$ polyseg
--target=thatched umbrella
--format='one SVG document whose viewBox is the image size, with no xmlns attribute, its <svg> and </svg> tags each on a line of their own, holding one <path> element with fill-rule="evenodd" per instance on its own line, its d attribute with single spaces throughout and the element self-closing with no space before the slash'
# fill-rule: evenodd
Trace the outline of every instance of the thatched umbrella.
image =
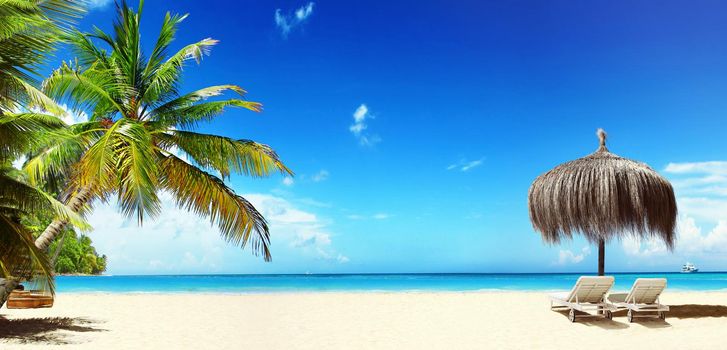
<svg viewBox="0 0 727 350">
<path fill-rule="evenodd" d="M 604 275 L 604 263 L 605 243 L 614 238 L 620 239 L 629 236 L 646 238 L 657 237 L 662 239 L 671 251 L 674 243 L 677 209 L 674 193 L 671 184 L 646 164 L 623 158 L 609 152 L 606 146 L 606 133 L 600 128 L 597 133 L 600 140 L 600 146 L 597 151 L 585 157 L 562 164 L 535 179 L 529 190 L 528 199 L 530 219 L 536 231 L 540 231 L 544 241 L 554 245 L 565 238 L 571 239 L 574 233 L 582 233 L 590 243 L 598 244 L 599 258 L 598 275 Z"/>
</svg>

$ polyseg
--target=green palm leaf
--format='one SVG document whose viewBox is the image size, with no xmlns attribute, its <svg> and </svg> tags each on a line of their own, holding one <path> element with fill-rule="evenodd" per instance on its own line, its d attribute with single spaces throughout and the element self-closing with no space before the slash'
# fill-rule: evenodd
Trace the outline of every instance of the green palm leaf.
<svg viewBox="0 0 727 350">
<path fill-rule="evenodd" d="M 292 171 L 283 164 L 274 150 L 269 146 L 249 140 L 234 140 L 230 138 L 215 135 L 203 134 L 185 131 L 176 130 L 157 136 L 166 142 L 165 147 L 175 146 L 191 157 L 196 163 L 206 168 L 211 168 L 220 172 L 223 178 L 228 177 L 233 172 L 250 176 L 268 176 L 274 172 L 278 172 L 289 175 L 293 175 Z"/>
<path fill-rule="evenodd" d="M 20 223 L 20 217 L 28 212 L 49 211 L 59 218 L 84 228 L 89 228 L 81 217 L 43 191 L 9 177 L 12 172 L 6 165 L 20 155 L 32 151 L 61 132 L 65 125 L 59 119 L 36 112 L 46 111 L 60 117 L 66 112 L 37 88 L 37 71 L 50 55 L 68 27 L 83 12 L 76 2 L 64 0 L 0 0 L 0 276 L 7 278 L 35 278 L 43 287 L 53 291 L 52 271 L 46 255 L 35 246 L 31 232 Z M 0 307 L 5 300 L 4 292 L 0 297 Z"/>
<path fill-rule="evenodd" d="M 67 180 L 72 174 L 73 165 L 77 163 L 85 151 L 102 133 L 102 127 L 99 122 L 91 121 L 92 122 L 78 123 L 67 127 L 54 133 L 53 137 L 46 137 L 39 141 L 39 145 L 32 151 L 28 153 L 28 157 L 22 169 L 28 174 L 29 183 L 36 186 L 43 183 L 49 185 L 57 185 Z"/>
<path fill-rule="evenodd" d="M 0 215 L 0 277 L 5 278 L 32 278 L 39 283 L 41 288 L 47 290 L 53 293 L 55 286 L 52 277 L 52 269 L 48 256 L 37 248 L 34 243 L 32 233 L 23 226 L 6 215 Z"/>
<path fill-rule="evenodd" d="M 5 114 L 0 114 L 0 141 L 0 162 L 5 161 L 12 161 L 30 150 L 31 147 L 40 143 L 43 138 L 52 138 L 65 124 L 59 119 L 53 116 L 36 113 L 19 113 L 13 114 L 7 113 Z"/>
<path fill-rule="evenodd" d="M 54 213 L 56 217 L 70 222 L 79 229 L 86 230 L 90 229 L 89 225 L 84 219 L 48 194 L 36 188 L 15 180 L 0 174 L 0 199 L 4 203 L 6 208 L 11 208 L 15 210 L 19 213 L 30 213 L 48 210 Z"/>
<path fill-rule="evenodd" d="M 259 103 L 238 98 L 208 101 L 229 91 L 243 97 L 245 91 L 237 85 L 223 85 L 207 87 L 185 94 L 178 93 L 184 63 L 193 59 L 198 62 L 218 41 L 209 38 L 186 46 L 169 56 L 169 48 L 185 15 L 165 15 L 160 34 L 148 59 L 140 44 L 140 22 L 142 2 L 136 12 L 121 2 L 113 31 L 108 34 L 96 28 L 92 33 L 69 33 L 68 38 L 79 57 L 78 63 L 65 63 L 44 82 L 44 91 L 50 96 L 69 103 L 75 109 L 92 111 L 91 122 L 69 128 L 70 134 L 55 144 L 47 144 L 29 159 L 24 169 L 30 173 L 32 181 L 49 181 L 64 169 L 71 169 L 68 193 L 75 204 L 94 198 L 106 199 L 115 194 L 121 211 L 128 216 L 135 216 L 140 225 L 147 216 L 155 217 L 160 211 L 159 191 L 166 190 L 173 194 L 178 205 L 208 218 L 219 227 L 223 237 L 233 243 L 252 247 L 252 251 L 270 260 L 268 227 L 260 213 L 245 199 L 237 195 L 219 178 L 207 173 L 202 169 L 215 169 L 226 179 L 232 172 L 252 176 L 268 176 L 275 172 L 292 174 L 271 147 L 257 142 L 176 130 L 191 129 L 201 121 L 208 121 L 224 112 L 227 107 L 240 107 L 258 112 L 262 108 Z M 45 245 L 58 234 L 58 230 L 48 229 L 41 237 Z M 189 164 L 174 156 L 176 150 L 188 154 L 197 165 Z M 77 159 L 77 164 L 68 164 L 67 159 Z"/>
<path fill-rule="evenodd" d="M 95 65 L 81 72 L 64 63 L 61 67 L 54 71 L 49 78 L 44 81 L 44 91 L 50 96 L 60 100 L 68 100 L 76 111 L 85 108 L 94 107 L 99 104 L 113 105 L 120 113 L 128 110 L 122 106 L 124 99 L 134 95 L 134 89 L 130 86 L 120 82 L 117 76 L 118 72 L 112 69 L 105 68 Z"/>
<path fill-rule="evenodd" d="M 244 198 L 235 194 L 233 190 L 226 186 L 222 180 L 191 165 L 171 154 L 159 157 L 162 170 L 161 185 L 172 193 L 176 199 L 178 206 L 209 218 L 211 222 L 216 223 L 219 228 L 224 239 L 232 243 L 244 247 L 249 244 L 255 255 L 262 254 L 266 261 L 271 261 L 269 229 L 263 216 Z"/>
<path fill-rule="evenodd" d="M 159 123 L 166 126 L 184 129 L 188 129 L 196 127 L 200 122 L 212 120 L 215 117 L 224 113 L 225 109 L 230 106 L 236 107 L 240 107 L 257 112 L 260 111 L 261 106 L 258 102 L 253 102 L 236 99 L 229 99 L 231 100 L 205 102 L 174 109 L 161 113 L 157 113 L 155 117 Z"/>
<path fill-rule="evenodd" d="M 152 137 L 143 125 L 137 122 L 125 121 L 127 122 L 117 129 L 123 146 L 117 148 L 117 156 L 118 162 L 117 169 L 120 181 L 118 185 L 118 202 L 122 209 L 122 212 L 129 216 L 135 213 L 140 224 L 146 214 L 153 216 L 158 215 L 161 209 L 160 201 L 156 193 L 158 186 L 158 172 Z"/>
</svg>

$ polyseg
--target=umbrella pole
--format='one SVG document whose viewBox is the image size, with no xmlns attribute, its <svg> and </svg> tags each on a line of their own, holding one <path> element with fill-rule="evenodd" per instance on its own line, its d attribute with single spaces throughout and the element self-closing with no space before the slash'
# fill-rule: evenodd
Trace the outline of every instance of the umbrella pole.
<svg viewBox="0 0 727 350">
<path fill-rule="evenodd" d="M 605 243 L 603 239 L 600 239 L 598 245 L 598 275 L 602 277 L 605 273 Z"/>
</svg>

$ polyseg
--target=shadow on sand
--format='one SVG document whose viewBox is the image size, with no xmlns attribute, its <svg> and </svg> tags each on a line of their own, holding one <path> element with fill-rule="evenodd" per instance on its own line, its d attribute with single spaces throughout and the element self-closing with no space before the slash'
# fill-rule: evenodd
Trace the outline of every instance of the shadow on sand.
<svg viewBox="0 0 727 350">
<path fill-rule="evenodd" d="M 577 312 L 576 314 L 577 316 L 576 323 L 585 325 L 589 326 L 593 326 L 605 329 L 624 329 L 629 327 L 628 324 L 614 320 L 609 320 L 601 317 L 595 316 L 590 315 L 585 313 Z M 567 320 L 568 316 L 568 310 L 555 310 L 551 310 L 560 314 Z"/>
<path fill-rule="evenodd" d="M 667 314 L 667 319 L 672 318 L 682 319 L 714 317 L 727 317 L 727 306 L 723 305 L 706 305 L 689 304 L 685 305 L 670 305 L 670 310 Z M 583 313 L 578 313 L 577 323 L 609 329 L 622 329 L 630 327 L 625 319 L 626 310 L 613 312 L 614 320 L 608 320 L 603 318 L 591 316 Z M 672 327 L 668 322 L 657 318 L 638 318 L 633 323 L 650 328 L 659 328 Z M 554 310 L 567 318 L 568 314 L 568 310 Z"/>
<path fill-rule="evenodd" d="M 0 340 L 21 343 L 45 343 L 51 345 L 58 345 L 76 343 L 68 338 L 68 335 L 57 331 L 67 331 L 80 333 L 106 331 L 94 326 L 100 322 L 84 318 L 57 317 L 37 318 L 8 319 L 0 315 Z"/>
<path fill-rule="evenodd" d="M 667 313 L 668 317 L 672 317 L 681 319 L 690 318 L 719 317 L 727 317 L 727 306 L 723 305 L 708 305 L 687 304 L 683 305 L 670 305 L 670 311 Z"/>
</svg>

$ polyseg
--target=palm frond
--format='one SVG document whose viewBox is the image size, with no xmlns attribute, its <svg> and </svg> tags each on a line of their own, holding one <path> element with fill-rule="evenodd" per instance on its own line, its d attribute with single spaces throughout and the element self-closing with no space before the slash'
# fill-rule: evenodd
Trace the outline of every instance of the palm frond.
<svg viewBox="0 0 727 350">
<path fill-rule="evenodd" d="M 152 137 L 143 125 L 137 122 L 128 121 L 117 129 L 123 146 L 116 149 L 118 162 L 117 169 L 120 181 L 118 188 L 118 201 L 123 213 L 129 216 L 135 213 L 139 224 L 142 224 L 145 215 L 157 216 L 162 208 L 156 193 L 158 182 L 157 178 L 158 170 L 153 146 Z"/>
<path fill-rule="evenodd" d="M 123 146 L 123 140 L 116 131 L 125 124 L 125 119 L 120 119 L 113 124 L 101 137 L 86 150 L 76 166 L 78 173 L 75 179 L 77 188 L 87 187 L 96 188 L 99 193 L 107 193 L 114 192 L 118 177 L 118 173 L 117 168 L 120 161 L 118 157 L 118 149 Z"/>
<path fill-rule="evenodd" d="M 84 219 L 48 194 L 36 188 L 15 180 L 0 174 L 0 200 L 2 200 L 4 207 L 12 208 L 24 213 L 30 213 L 43 211 L 47 210 L 53 213 L 58 218 L 71 223 L 80 229 L 86 230 L 91 227 Z"/>
<path fill-rule="evenodd" d="M 101 129 L 99 122 L 92 121 L 83 123 L 78 123 L 66 128 L 61 132 L 56 132 L 54 136 L 50 138 L 46 137 L 33 148 L 32 152 L 28 152 L 28 158 L 23 167 L 29 179 L 29 183 L 35 186 L 42 184 L 56 186 L 69 179 L 73 172 L 73 165 L 77 163 L 87 148 L 100 137 Z"/>
<path fill-rule="evenodd" d="M 163 21 L 157 41 L 148 60 L 147 64 L 144 70 L 144 80 L 150 80 L 154 76 L 150 73 L 157 71 L 167 54 L 168 48 L 171 43 L 174 39 L 179 25 L 188 15 L 179 15 L 177 14 L 171 15 L 171 13 L 167 12 Z"/>
<path fill-rule="evenodd" d="M 54 293 L 55 289 L 51 264 L 47 255 L 35 246 L 32 233 L 19 223 L 5 215 L 0 215 L 0 274 L 4 278 L 13 278 L 32 279 L 39 284 L 44 289 Z"/>
<path fill-rule="evenodd" d="M 90 66 L 95 63 L 100 64 L 105 68 L 109 68 L 109 58 L 107 52 L 97 47 L 91 39 L 92 35 L 85 34 L 77 30 L 75 30 L 64 37 L 69 44 L 79 62 L 83 66 Z"/>
<path fill-rule="evenodd" d="M 174 156 L 173 149 L 178 149 L 187 154 L 201 167 L 218 170 L 224 179 L 234 172 L 254 176 L 266 176 L 276 172 L 292 174 L 270 147 L 250 140 L 235 140 L 219 136 L 179 131 L 209 120 L 223 112 L 228 107 L 240 107 L 259 112 L 262 105 L 239 97 L 217 101 L 205 101 L 229 91 L 243 96 L 246 92 L 236 85 L 213 86 L 180 96 L 178 91 L 182 69 L 188 60 L 198 61 L 218 42 L 209 38 L 187 46 L 168 57 L 168 51 L 183 16 L 168 14 L 148 60 L 140 46 L 140 23 L 143 1 L 135 13 L 123 0 L 117 3 L 118 16 L 112 32 L 107 34 L 97 28 L 91 33 L 70 33 L 69 39 L 79 56 L 80 63 L 65 63 L 44 82 L 43 90 L 51 97 L 70 102 L 72 108 L 92 111 L 91 122 L 83 124 L 83 130 L 71 128 L 68 139 L 59 139 L 56 145 L 46 145 L 27 162 L 25 168 L 33 181 L 47 180 L 64 169 L 71 168 L 67 193 L 93 191 L 92 196 L 104 200 L 115 194 L 121 209 L 127 216 L 136 216 L 140 224 L 147 215 L 156 215 L 160 209 L 158 191 L 167 189 L 175 196 L 178 205 L 208 218 L 219 227 L 225 240 L 244 246 L 251 245 L 253 252 L 270 259 L 268 227 L 263 217 L 248 201 L 238 195 L 219 178 Z M 67 163 L 67 159 L 78 160 L 76 164 Z"/>
<path fill-rule="evenodd" d="M 68 30 L 76 24 L 77 20 L 81 18 L 86 12 L 86 2 L 67 0 L 43 0 L 41 1 L 35 1 L 42 10 L 47 18 L 55 23 L 63 30 Z"/>
<path fill-rule="evenodd" d="M 216 223 L 224 239 L 243 248 L 249 244 L 254 255 L 262 254 L 266 261 L 271 261 L 269 228 L 263 216 L 256 210 L 252 204 L 242 197 L 235 194 L 233 190 L 226 186 L 222 180 L 191 165 L 171 154 L 160 155 L 160 166 L 162 170 L 161 184 L 174 195 L 178 206 L 203 216 L 208 217 L 212 223 Z"/>
<path fill-rule="evenodd" d="M 206 168 L 211 168 L 219 171 L 223 178 L 228 177 L 231 172 L 259 177 L 268 176 L 275 171 L 292 176 L 293 172 L 282 163 L 277 154 L 270 146 L 262 144 L 249 140 L 236 140 L 222 136 L 198 133 L 186 131 L 175 130 L 167 133 L 156 135 L 163 141 L 159 144 L 166 147 L 175 146 L 191 157 L 199 165 Z"/>
<path fill-rule="evenodd" d="M 197 102 L 207 99 L 211 97 L 220 96 L 226 91 L 232 91 L 241 96 L 245 95 L 247 91 L 236 85 L 219 85 L 217 86 L 212 86 L 197 90 L 192 92 L 175 98 L 157 107 L 151 112 L 152 116 L 151 120 L 156 120 L 155 116 L 159 115 L 163 116 L 177 109 L 190 106 Z"/>
<path fill-rule="evenodd" d="M 38 70 L 50 55 L 59 41 L 61 33 L 67 29 L 69 24 L 84 11 L 72 1 L 62 0 L 30 1 L 26 0 L 2 0 L 0 4 L 0 110 L 16 110 L 29 104 L 43 107 L 54 114 L 60 114 L 59 108 L 32 87 L 35 84 Z"/>
<path fill-rule="evenodd" d="M 28 103 L 24 106 L 28 109 L 39 108 L 53 114 L 53 115 L 61 117 L 65 116 L 68 113 L 52 99 L 47 96 L 37 88 L 20 78 L 14 77 L 15 82 L 20 90 L 21 90 L 27 98 Z"/>
<path fill-rule="evenodd" d="M 66 126 L 61 120 L 55 117 L 38 113 L 6 113 L 0 115 L 0 161 L 12 161 L 26 152 L 33 146 L 38 144 L 44 138 L 52 138 L 60 128 Z"/>
<path fill-rule="evenodd" d="M 95 66 L 81 72 L 74 69 L 64 62 L 61 67 L 55 70 L 43 84 L 43 90 L 50 96 L 60 100 L 68 100 L 75 110 L 94 107 L 98 104 L 104 103 L 112 106 L 120 112 L 128 111 L 122 105 L 125 98 L 134 95 L 134 88 L 118 81 L 116 76 L 117 72 L 113 70 Z"/>
<path fill-rule="evenodd" d="M 198 123 L 211 120 L 215 117 L 222 114 L 228 106 L 245 108 L 252 111 L 259 112 L 261 108 L 261 104 L 254 102 L 236 99 L 228 99 L 230 100 L 204 102 L 195 104 L 190 106 L 185 106 L 169 110 L 161 113 L 157 111 L 155 118 L 160 124 L 181 129 L 187 129 L 195 127 Z"/>
<path fill-rule="evenodd" d="M 185 61 L 192 59 L 199 63 L 203 55 L 208 54 L 212 46 L 219 42 L 211 38 L 207 38 L 196 43 L 191 44 L 184 47 L 161 64 L 156 68 L 146 73 L 153 78 L 148 83 L 143 97 L 142 95 L 142 102 L 149 104 L 156 102 L 160 96 L 163 96 L 169 92 L 176 92 L 176 87 L 179 82 L 180 73 L 184 65 Z"/>
</svg>

